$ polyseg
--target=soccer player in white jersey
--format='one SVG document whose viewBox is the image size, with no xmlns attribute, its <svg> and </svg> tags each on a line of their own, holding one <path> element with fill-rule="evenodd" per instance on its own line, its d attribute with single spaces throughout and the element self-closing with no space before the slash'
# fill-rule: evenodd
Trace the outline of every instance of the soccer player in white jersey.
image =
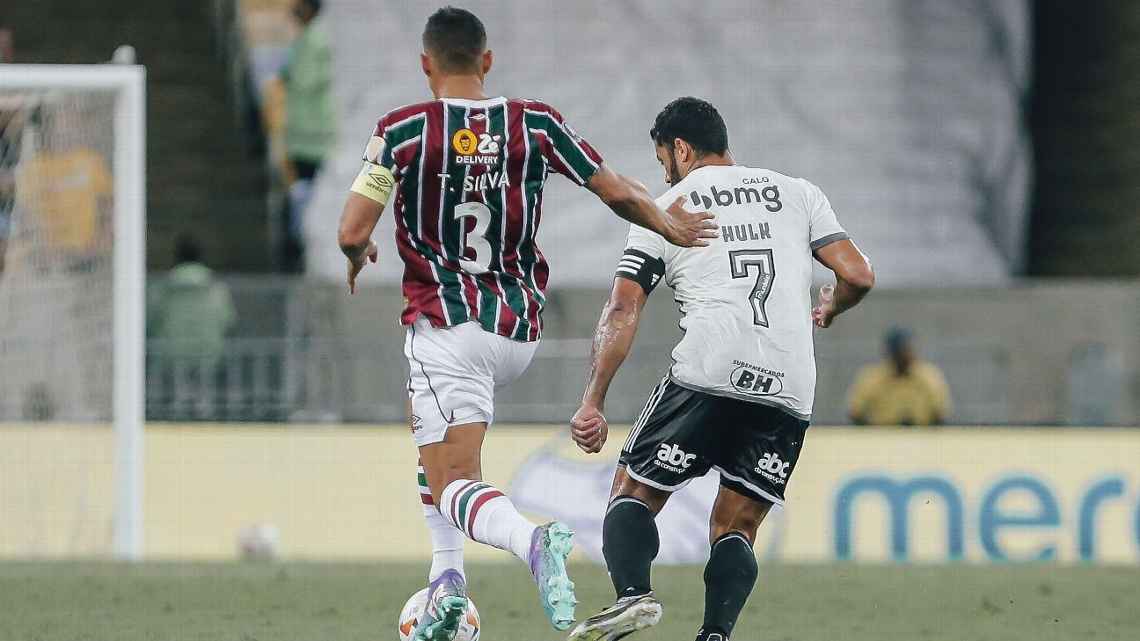
<svg viewBox="0 0 1140 641">
<path fill-rule="evenodd" d="M 713 469 L 720 473 L 720 488 L 710 519 L 711 555 L 705 570 L 705 616 L 697 641 L 727 641 L 757 577 L 757 568 L 752 546 L 758 528 L 771 507 L 783 503 L 786 486 L 798 460 L 812 411 L 815 382 L 813 327 L 827 328 L 839 314 L 857 304 L 873 286 L 874 276 L 869 261 L 850 240 L 821 190 L 810 182 L 765 169 L 737 165 L 729 152 L 725 122 L 710 103 L 689 96 L 672 101 L 657 117 L 651 134 L 670 189 L 658 200 L 659 204 L 684 195 L 692 207 L 712 211 L 721 234 L 704 248 L 673 248 L 655 233 L 633 226 L 594 339 L 592 362 L 581 405 L 571 422 L 573 440 L 587 453 L 600 452 L 609 430 L 603 412 L 607 388 L 631 348 L 646 297 L 662 279 L 671 287 L 680 306 L 683 337 L 672 353 L 673 366 L 652 393 L 623 447 L 603 527 L 603 550 L 618 602 L 578 626 L 569 637 L 573 641 L 610 641 L 660 621 L 661 609 L 650 585 L 650 567 L 659 547 L 655 518 L 673 492 Z M 813 258 L 835 272 L 834 293 L 813 309 L 810 292 Z"/>
</svg>

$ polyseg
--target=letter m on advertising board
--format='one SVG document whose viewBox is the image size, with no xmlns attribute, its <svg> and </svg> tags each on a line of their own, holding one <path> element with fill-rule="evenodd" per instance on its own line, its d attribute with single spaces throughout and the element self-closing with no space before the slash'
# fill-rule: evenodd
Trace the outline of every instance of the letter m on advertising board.
<svg viewBox="0 0 1140 641">
<path fill-rule="evenodd" d="M 878 495 L 885 501 L 889 514 L 889 529 L 891 541 L 891 557 L 897 561 L 909 560 L 910 505 L 917 494 L 938 497 L 946 507 L 947 539 L 947 560 L 961 560 L 964 556 L 964 511 L 962 495 L 950 480 L 934 476 L 916 476 L 906 480 L 898 480 L 882 475 L 860 475 L 850 479 L 839 488 L 835 498 L 833 522 L 834 530 L 835 557 L 840 560 L 849 560 L 853 558 L 853 543 L 852 539 L 854 510 L 860 496 L 866 494 Z"/>
</svg>

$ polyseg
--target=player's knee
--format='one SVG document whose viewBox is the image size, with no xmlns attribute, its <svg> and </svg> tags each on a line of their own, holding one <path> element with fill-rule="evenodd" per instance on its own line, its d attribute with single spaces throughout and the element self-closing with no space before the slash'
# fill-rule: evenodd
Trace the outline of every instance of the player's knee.
<svg viewBox="0 0 1140 641">
<path fill-rule="evenodd" d="M 437 482 L 430 484 L 432 493 L 437 505 L 439 505 L 440 495 L 450 484 L 460 481 L 481 480 L 481 476 L 478 465 L 473 466 L 462 464 L 450 464 L 443 467 L 438 477 Z"/>
<path fill-rule="evenodd" d="M 754 544 L 760 523 L 760 521 L 748 522 L 737 520 L 718 522 L 714 519 L 711 525 L 709 535 L 710 543 L 714 542 L 728 534 L 735 533 L 739 534 L 745 537 L 750 545 Z"/>
<path fill-rule="evenodd" d="M 476 459 L 472 460 L 463 460 L 449 461 L 444 470 L 445 485 L 458 480 L 477 480 L 481 478 L 479 461 Z"/>
<path fill-rule="evenodd" d="M 722 509 L 714 509 L 710 522 L 710 543 L 730 533 L 736 532 L 744 536 L 750 543 L 754 543 L 759 528 L 771 505 L 757 502 L 750 502 L 744 506 L 733 506 L 729 509 L 725 509 L 725 506 L 717 506 Z"/>
<path fill-rule="evenodd" d="M 433 465 L 426 466 L 428 484 L 436 506 L 441 505 L 441 495 L 448 486 L 458 481 L 481 480 L 481 473 L 478 458 L 470 459 L 466 457 L 449 457 L 443 460 L 435 461 Z"/>
<path fill-rule="evenodd" d="M 671 494 L 643 484 L 619 472 L 619 476 L 615 481 L 614 487 L 611 493 L 611 500 L 619 496 L 629 496 L 637 499 L 646 505 L 655 517 L 663 508 Z"/>
</svg>

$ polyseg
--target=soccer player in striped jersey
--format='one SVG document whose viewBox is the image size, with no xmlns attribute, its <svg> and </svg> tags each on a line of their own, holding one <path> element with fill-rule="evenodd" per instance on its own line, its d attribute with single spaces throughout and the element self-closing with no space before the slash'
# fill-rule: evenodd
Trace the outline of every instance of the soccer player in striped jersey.
<svg viewBox="0 0 1140 641">
<path fill-rule="evenodd" d="M 546 177 L 555 172 L 592 191 L 616 214 L 682 247 L 703 246 L 716 232 L 708 214 L 686 212 L 681 198 L 663 212 L 641 185 L 612 171 L 594 148 L 575 132 L 554 108 L 540 101 L 486 96 L 483 83 L 493 61 L 482 22 L 468 11 L 447 7 L 430 16 L 423 35 L 422 67 L 435 99 L 395 109 L 380 118 L 365 148 L 363 168 L 352 186 L 341 219 L 339 242 L 348 259 L 348 284 L 351 293 L 362 267 L 377 260 L 377 248 L 369 236 L 393 193 L 397 248 L 404 265 L 403 292 L 407 302 L 400 321 L 406 326 L 405 353 L 409 361 L 410 426 L 421 454 L 421 496 L 434 545 L 428 609 L 414 636 L 419 641 L 452 640 L 467 604 L 461 552 L 462 536 L 509 551 L 531 567 L 547 615 L 558 630 L 573 623 L 575 599 L 564 561 L 570 550 L 572 532 L 561 522 L 537 526 L 520 515 L 504 492 L 480 480 L 480 450 L 486 431 L 493 421 L 493 390 L 518 378 L 529 364 L 541 335 L 549 268 L 536 242 Z"/>
</svg>

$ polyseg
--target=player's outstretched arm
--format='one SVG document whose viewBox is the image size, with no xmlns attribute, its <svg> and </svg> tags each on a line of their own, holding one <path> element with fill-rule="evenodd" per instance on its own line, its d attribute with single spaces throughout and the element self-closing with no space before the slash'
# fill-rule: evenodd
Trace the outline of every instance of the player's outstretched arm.
<svg viewBox="0 0 1140 641">
<path fill-rule="evenodd" d="M 660 210 L 647 190 L 638 182 L 618 174 L 603 164 L 588 181 L 587 186 L 613 211 L 620 217 L 634 224 L 658 233 L 672 244 L 682 247 L 700 247 L 708 245 L 707 238 L 715 238 L 717 227 L 712 221 L 713 215 L 707 212 L 690 213 L 683 208 L 684 198 L 680 197 L 664 212 Z"/>
<path fill-rule="evenodd" d="M 858 304 L 872 288 L 876 279 L 870 261 L 850 239 L 844 239 L 826 245 L 814 251 L 816 259 L 833 271 L 836 277 L 836 285 L 830 300 L 821 300 L 819 305 L 813 309 L 812 314 L 815 324 L 823 329 L 830 326 L 835 317 Z"/>
<path fill-rule="evenodd" d="M 338 232 L 338 242 L 342 251 L 348 259 L 348 273 L 347 278 L 350 294 L 355 293 L 356 278 L 367 262 L 376 262 L 378 257 L 378 249 L 370 237 L 384 209 L 384 204 L 355 192 L 350 192 L 343 209 Z"/>
<path fill-rule="evenodd" d="M 631 349 L 647 295 L 642 286 L 635 281 L 621 277 L 617 277 L 596 329 L 591 352 L 591 363 L 580 408 L 571 420 L 572 437 L 579 448 L 588 453 L 600 452 L 608 436 L 608 423 L 603 414 L 606 395 L 610 384 Z"/>
</svg>

